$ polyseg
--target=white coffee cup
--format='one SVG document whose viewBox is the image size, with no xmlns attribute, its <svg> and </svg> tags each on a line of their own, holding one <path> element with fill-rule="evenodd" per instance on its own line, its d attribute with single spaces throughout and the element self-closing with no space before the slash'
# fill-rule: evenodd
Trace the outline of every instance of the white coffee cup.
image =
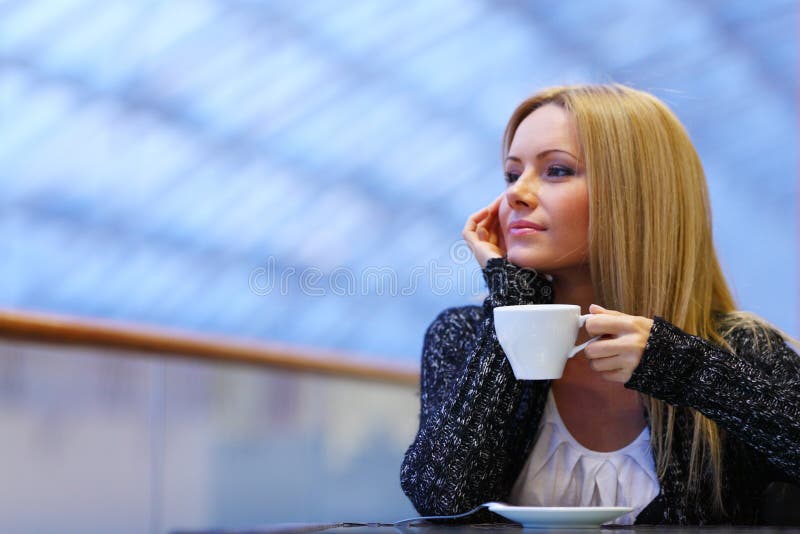
<svg viewBox="0 0 800 534">
<path fill-rule="evenodd" d="M 556 379 L 561 377 L 567 360 L 582 350 L 590 343 L 602 336 L 597 336 L 577 346 L 575 344 L 579 331 L 590 314 L 580 315 L 580 306 L 564 304 L 500 306 L 494 309 L 494 321 L 497 338 L 505 353 L 516 378 L 520 380 L 533 380 Z"/>
</svg>

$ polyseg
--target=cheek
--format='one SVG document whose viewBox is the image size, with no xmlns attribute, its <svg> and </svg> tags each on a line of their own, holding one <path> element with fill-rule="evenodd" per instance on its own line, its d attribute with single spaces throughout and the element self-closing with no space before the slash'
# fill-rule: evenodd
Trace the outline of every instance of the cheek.
<svg viewBox="0 0 800 534">
<path fill-rule="evenodd" d="M 585 188 L 581 188 L 561 197 L 557 203 L 561 228 L 565 229 L 573 238 L 583 240 L 588 237 L 589 213 L 589 203 L 588 192 Z"/>
<path fill-rule="evenodd" d="M 584 226 L 588 226 L 589 212 L 589 203 L 587 195 L 582 195 L 575 199 L 575 200 L 570 206 L 571 215 L 576 221 L 580 221 Z"/>
</svg>

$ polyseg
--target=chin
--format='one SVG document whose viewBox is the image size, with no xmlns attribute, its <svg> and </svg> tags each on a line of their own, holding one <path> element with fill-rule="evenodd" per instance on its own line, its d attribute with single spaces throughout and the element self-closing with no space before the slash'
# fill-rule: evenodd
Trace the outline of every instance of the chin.
<svg viewBox="0 0 800 534">
<path fill-rule="evenodd" d="M 507 257 L 508 261 L 521 267 L 537 270 L 547 270 L 547 262 L 543 260 L 540 255 L 533 251 L 529 250 L 521 250 L 516 247 L 513 247 L 508 250 Z"/>
<path fill-rule="evenodd" d="M 554 276 L 558 276 L 568 273 L 573 273 L 577 269 L 588 274 L 590 269 L 588 261 L 588 254 L 584 257 L 578 257 L 574 258 L 566 257 L 554 257 L 556 254 L 543 254 L 541 250 L 532 250 L 526 247 L 511 247 L 507 252 L 507 260 L 517 266 L 537 271 L 537 272 Z"/>
</svg>

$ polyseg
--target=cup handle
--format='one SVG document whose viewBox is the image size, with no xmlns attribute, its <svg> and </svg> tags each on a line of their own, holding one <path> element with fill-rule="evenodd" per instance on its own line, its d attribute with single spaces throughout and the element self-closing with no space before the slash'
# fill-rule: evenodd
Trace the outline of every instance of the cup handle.
<svg viewBox="0 0 800 534">
<path fill-rule="evenodd" d="M 568 355 L 568 358 L 572 358 L 576 354 L 582 350 L 591 343 L 601 338 L 603 336 L 596 336 L 573 348 Z M 579 327 L 583 327 L 586 320 L 591 314 L 586 314 L 579 317 Z"/>
</svg>

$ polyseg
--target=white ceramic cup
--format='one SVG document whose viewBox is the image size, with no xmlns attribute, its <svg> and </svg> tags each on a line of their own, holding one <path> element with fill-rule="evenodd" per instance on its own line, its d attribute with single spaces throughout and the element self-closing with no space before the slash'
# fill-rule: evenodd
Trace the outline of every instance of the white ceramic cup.
<svg viewBox="0 0 800 534">
<path fill-rule="evenodd" d="M 567 360 L 582 350 L 590 343 L 602 336 L 597 336 L 577 346 L 575 344 L 579 330 L 585 323 L 590 314 L 580 315 L 580 306 L 565 304 L 500 306 L 494 309 L 494 322 L 497 338 L 504 351 L 516 378 L 520 380 L 533 380 L 556 379 L 561 377 Z"/>
</svg>

